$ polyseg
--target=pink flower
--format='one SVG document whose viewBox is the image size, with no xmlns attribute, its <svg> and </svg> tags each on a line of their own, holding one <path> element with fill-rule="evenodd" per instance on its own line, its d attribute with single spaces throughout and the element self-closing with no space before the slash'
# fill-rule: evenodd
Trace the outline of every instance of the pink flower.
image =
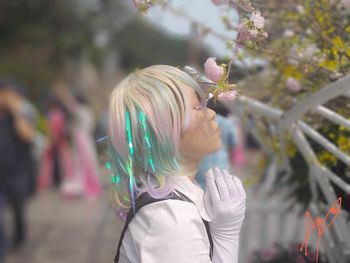
<svg viewBox="0 0 350 263">
<path fill-rule="evenodd" d="M 260 33 L 255 36 L 253 35 L 252 34 L 253 38 L 254 39 L 258 41 L 261 41 L 267 38 L 268 37 L 268 33 L 266 32 L 258 32 Z"/>
<path fill-rule="evenodd" d="M 256 29 L 252 29 L 254 30 L 250 30 L 250 36 L 254 39 L 258 37 L 259 33 L 260 32 Z"/>
<path fill-rule="evenodd" d="M 216 58 L 210 57 L 209 57 L 204 64 L 205 69 L 205 73 L 208 77 L 211 80 L 215 83 L 219 83 L 218 82 L 224 73 L 224 69 L 220 66 L 218 66 L 216 62 Z"/>
<path fill-rule="evenodd" d="M 266 39 L 268 37 L 268 33 L 266 32 L 262 32 L 264 33 L 260 34 L 260 39 L 263 40 L 261 39 Z"/>
<path fill-rule="evenodd" d="M 140 8 L 142 5 L 146 4 L 146 1 L 144 0 L 133 0 L 133 3 L 136 8 Z"/>
<path fill-rule="evenodd" d="M 261 29 L 264 27 L 264 19 L 265 21 L 264 16 L 263 18 L 259 12 L 255 12 L 251 15 L 250 19 L 254 24 L 256 28 Z"/>
<path fill-rule="evenodd" d="M 228 4 L 229 2 L 229 0 L 212 0 L 212 2 L 213 4 L 218 6 L 221 5 Z"/>
<path fill-rule="evenodd" d="M 220 101 L 231 101 L 235 100 L 235 99 L 237 96 L 237 91 L 235 90 L 229 90 L 231 91 L 227 91 L 219 94 L 218 97 Z"/>
<path fill-rule="evenodd" d="M 268 33 L 262 30 L 264 29 L 260 28 L 262 26 L 263 28 L 263 22 L 259 21 L 260 18 L 256 17 L 252 18 L 257 20 L 258 21 L 254 22 L 254 26 L 252 29 L 248 22 L 250 21 L 244 20 L 239 24 L 238 28 L 238 32 L 236 41 L 240 44 L 243 43 L 248 40 L 253 40 L 260 41 L 265 39 L 268 35 Z"/>
<path fill-rule="evenodd" d="M 289 77 L 286 82 L 286 84 L 289 90 L 294 91 L 292 92 L 297 92 L 301 89 L 301 85 L 300 85 L 299 81 L 291 77 Z"/>
<path fill-rule="evenodd" d="M 238 28 L 237 41 L 238 43 L 242 43 L 246 41 L 247 40 L 249 40 L 251 36 L 250 33 L 249 29 L 248 28 L 244 22 L 243 22 L 239 24 Z"/>
<path fill-rule="evenodd" d="M 345 8 L 350 8 L 350 0 L 342 0 L 342 3 Z"/>
</svg>

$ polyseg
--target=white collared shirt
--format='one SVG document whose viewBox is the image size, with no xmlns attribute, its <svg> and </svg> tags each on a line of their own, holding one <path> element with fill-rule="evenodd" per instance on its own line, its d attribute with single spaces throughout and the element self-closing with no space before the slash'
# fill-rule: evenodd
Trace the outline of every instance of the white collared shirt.
<svg viewBox="0 0 350 263">
<path fill-rule="evenodd" d="M 209 255 L 210 244 L 203 220 L 211 221 L 205 209 L 203 201 L 204 192 L 199 186 L 195 184 L 186 176 L 176 176 L 174 189 L 185 195 L 193 201 L 193 203 L 176 200 L 165 200 L 150 204 L 140 209 L 133 219 L 129 224 L 124 236 L 120 250 L 120 254 L 119 263 L 158 263 L 162 262 L 173 263 L 207 263 L 211 262 Z"/>
</svg>

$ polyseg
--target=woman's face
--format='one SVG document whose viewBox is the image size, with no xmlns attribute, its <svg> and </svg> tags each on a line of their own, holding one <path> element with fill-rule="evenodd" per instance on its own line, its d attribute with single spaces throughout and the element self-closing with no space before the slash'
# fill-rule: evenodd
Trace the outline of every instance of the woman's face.
<svg viewBox="0 0 350 263">
<path fill-rule="evenodd" d="M 192 120 L 189 126 L 181 135 L 180 145 L 179 150 L 182 156 L 189 160 L 199 160 L 206 155 L 213 153 L 219 150 L 221 146 L 221 136 L 218 124 L 215 120 L 216 113 L 212 110 L 203 105 L 196 94 L 195 90 L 188 86 L 185 86 L 184 89 L 185 96 L 190 99 L 192 115 Z"/>
</svg>

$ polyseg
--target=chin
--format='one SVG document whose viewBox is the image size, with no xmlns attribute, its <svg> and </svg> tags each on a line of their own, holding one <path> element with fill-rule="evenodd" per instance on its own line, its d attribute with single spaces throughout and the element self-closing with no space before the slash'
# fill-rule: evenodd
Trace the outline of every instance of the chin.
<svg viewBox="0 0 350 263">
<path fill-rule="evenodd" d="M 216 150 L 219 150 L 222 146 L 222 142 L 220 138 L 218 145 L 218 149 Z"/>
<path fill-rule="evenodd" d="M 221 138 L 220 140 L 216 145 L 216 146 L 211 153 L 214 153 L 218 151 L 218 149 L 219 151 L 222 146 Z"/>
</svg>

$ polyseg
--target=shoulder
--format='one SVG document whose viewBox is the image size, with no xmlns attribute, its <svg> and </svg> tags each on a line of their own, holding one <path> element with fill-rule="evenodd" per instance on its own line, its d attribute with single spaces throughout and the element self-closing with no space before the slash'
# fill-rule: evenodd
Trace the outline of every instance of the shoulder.
<svg viewBox="0 0 350 263">
<path fill-rule="evenodd" d="M 160 241 L 165 239 L 169 240 L 182 240 L 187 239 L 188 233 L 194 236 L 201 237 L 206 237 L 206 231 L 201 217 L 195 205 L 192 203 L 185 201 L 168 199 L 170 200 L 159 201 L 155 203 L 149 204 L 141 208 L 130 223 L 128 228 L 129 228 L 130 233 L 137 242 L 143 242 L 144 239 L 148 237 L 154 240 Z"/>
<path fill-rule="evenodd" d="M 193 220 L 202 220 L 194 204 L 189 202 L 180 200 L 169 199 L 149 204 L 145 206 L 140 209 L 131 222 L 130 225 L 142 225 L 150 229 L 157 230 L 161 231 L 165 229 L 169 230 L 174 229 L 174 230 L 185 227 L 186 223 Z"/>
<path fill-rule="evenodd" d="M 205 227 L 195 205 L 189 202 L 178 200 L 171 200 L 171 199 L 150 204 L 141 208 L 130 223 L 126 235 L 126 244 L 124 244 L 126 254 L 138 255 L 142 262 L 163 262 L 164 258 L 168 258 L 170 262 L 208 262 L 209 241 L 207 235 Z"/>
</svg>

